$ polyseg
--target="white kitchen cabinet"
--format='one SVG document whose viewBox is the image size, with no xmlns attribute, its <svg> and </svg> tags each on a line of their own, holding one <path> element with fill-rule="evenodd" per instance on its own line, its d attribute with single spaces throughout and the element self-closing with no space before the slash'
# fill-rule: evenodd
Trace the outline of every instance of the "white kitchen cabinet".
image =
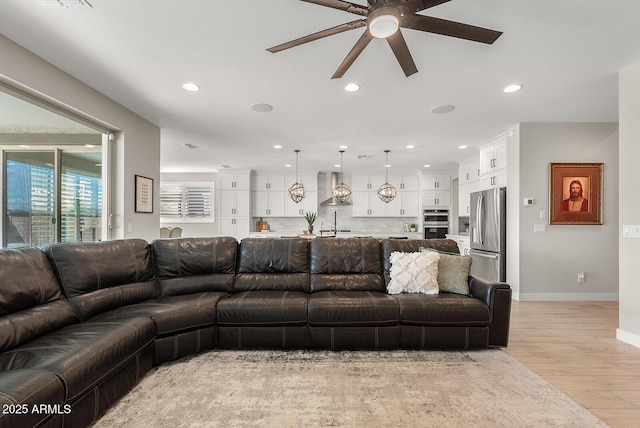
<svg viewBox="0 0 640 428">
<path fill-rule="evenodd" d="M 458 216 L 466 217 L 470 216 L 471 211 L 470 202 L 470 194 L 481 190 L 481 181 L 476 181 L 471 183 L 465 184 L 459 186 L 458 197 Z"/>
<path fill-rule="evenodd" d="M 237 240 L 241 240 L 244 238 L 249 237 L 250 233 L 250 217 L 220 217 L 220 236 L 234 236 Z"/>
<path fill-rule="evenodd" d="M 396 198 L 387 204 L 385 208 L 385 217 L 420 217 L 419 191 L 398 191 Z"/>
<path fill-rule="evenodd" d="M 318 192 L 318 187 L 317 183 L 318 179 L 317 173 L 316 175 L 301 175 L 297 177 L 297 179 L 295 175 L 289 175 L 284 177 L 284 185 L 286 192 L 297 180 L 302 183 L 305 188 L 305 192 Z"/>
<path fill-rule="evenodd" d="M 257 174 L 253 176 L 253 191 L 285 191 L 285 179 L 284 175 L 267 175 Z"/>
<path fill-rule="evenodd" d="M 424 207 L 449 207 L 451 204 L 451 194 L 449 190 L 440 191 L 434 190 L 427 190 L 422 192 L 423 196 L 422 205 Z"/>
<path fill-rule="evenodd" d="M 461 255 L 469 255 L 470 251 L 470 239 L 468 236 L 456 235 L 446 235 L 447 238 L 455 241 L 457 244 Z"/>
<path fill-rule="evenodd" d="M 423 190 L 450 190 L 451 186 L 451 175 L 448 173 L 432 173 L 428 174 L 422 174 L 422 182 Z"/>
<path fill-rule="evenodd" d="M 376 191 L 381 185 L 385 183 L 385 175 L 364 175 L 354 174 L 352 177 L 352 192 L 361 191 Z"/>
<path fill-rule="evenodd" d="M 302 201 L 295 203 L 288 195 L 285 199 L 285 217 L 296 217 L 304 215 L 305 212 L 318 212 L 318 191 L 310 191 L 305 188 L 306 197 Z"/>
<path fill-rule="evenodd" d="M 458 163 L 459 165 L 458 173 L 459 181 L 459 186 L 470 183 L 480 181 L 480 156 L 481 155 L 477 154 L 469 158 L 463 160 Z"/>
<path fill-rule="evenodd" d="M 251 200 L 250 181 L 250 172 L 243 174 L 220 174 L 219 209 L 220 214 L 219 225 L 219 234 L 222 236 L 232 236 L 237 239 L 241 239 L 249 236 L 250 230 Z"/>
<path fill-rule="evenodd" d="M 283 190 L 277 191 L 253 191 L 253 217 L 284 217 L 285 213 L 285 194 Z"/>
<path fill-rule="evenodd" d="M 377 188 L 376 191 L 356 191 L 352 192 L 352 217 L 386 217 L 386 204 L 379 199 L 377 195 Z"/>
<path fill-rule="evenodd" d="M 484 190 L 495 188 L 506 187 L 507 185 L 507 173 L 505 169 L 498 171 L 496 171 L 492 174 L 482 176 L 481 183 L 481 189 Z"/>
<path fill-rule="evenodd" d="M 497 170 L 503 169 L 507 167 L 507 139 L 506 134 L 502 134 L 497 137 L 479 146 L 480 154 L 480 176 L 490 174 Z"/>
</svg>

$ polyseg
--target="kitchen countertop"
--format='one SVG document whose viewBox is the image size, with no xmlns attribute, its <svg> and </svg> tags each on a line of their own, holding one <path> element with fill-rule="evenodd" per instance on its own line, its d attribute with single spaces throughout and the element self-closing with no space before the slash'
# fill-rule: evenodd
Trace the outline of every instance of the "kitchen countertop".
<svg viewBox="0 0 640 428">
<path fill-rule="evenodd" d="M 381 239 L 393 237 L 405 237 L 414 239 L 418 239 L 422 238 L 422 234 L 419 232 L 400 232 L 396 233 L 392 232 L 355 232 L 338 232 L 335 237 L 340 238 L 363 237 L 370 237 L 378 239 Z M 249 237 L 256 238 L 267 237 L 271 238 L 278 237 L 287 237 L 296 236 L 312 238 L 322 236 L 319 234 L 309 236 L 305 236 L 297 231 L 272 231 L 266 232 L 251 232 Z M 333 237 L 333 235 L 325 235 L 322 237 Z"/>
</svg>

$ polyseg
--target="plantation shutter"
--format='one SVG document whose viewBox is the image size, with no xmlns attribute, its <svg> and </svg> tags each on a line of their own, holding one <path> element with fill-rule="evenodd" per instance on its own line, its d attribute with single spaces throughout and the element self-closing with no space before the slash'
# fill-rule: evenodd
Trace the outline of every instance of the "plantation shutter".
<svg viewBox="0 0 640 428">
<path fill-rule="evenodd" d="M 160 194 L 160 216 L 174 219 L 193 220 L 200 219 L 208 221 L 213 221 L 213 185 L 210 183 L 173 183 L 161 185 Z"/>
</svg>

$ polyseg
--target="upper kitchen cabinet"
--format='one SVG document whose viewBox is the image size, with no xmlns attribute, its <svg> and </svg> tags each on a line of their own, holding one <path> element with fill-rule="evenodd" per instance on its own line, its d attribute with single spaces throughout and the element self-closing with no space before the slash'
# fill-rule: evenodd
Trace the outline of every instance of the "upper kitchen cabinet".
<svg viewBox="0 0 640 428">
<path fill-rule="evenodd" d="M 250 173 L 247 172 L 246 174 L 220 174 L 220 190 L 250 190 Z"/>
<path fill-rule="evenodd" d="M 285 191 L 285 177 L 282 175 L 259 175 L 257 174 L 253 176 L 253 191 Z"/>
<path fill-rule="evenodd" d="M 459 186 L 470 183 L 477 182 L 480 180 L 480 155 L 476 153 L 476 155 L 458 162 L 459 166 L 458 174 L 459 180 Z"/>
<path fill-rule="evenodd" d="M 376 191 L 381 185 L 385 183 L 385 177 L 382 175 L 365 175 L 355 174 L 351 177 L 353 178 L 352 190 L 353 192 L 360 191 Z"/>
<path fill-rule="evenodd" d="M 451 190 L 451 175 L 446 172 L 439 173 L 435 172 L 437 173 L 422 174 L 422 182 L 423 190 Z"/>
<path fill-rule="evenodd" d="M 451 204 L 451 175 L 447 172 L 434 172 L 426 174 L 422 174 L 422 207 L 449 207 Z"/>
<path fill-rule="evenodd" d="M 256 173 L 253 177 L 253 216 L 258 217 L 294 217 L 302 215 L 307 211 L 317 211 L 318 208 L 317 175 L 286 176 L 285 175 L 265 174 Z M 304 185 L 306 196 L 303 200 L 297 203 L 293 202 L 290 198 L 288 190 L 298 179 Z"/>
<path fill-rule="evenodd" d="M 507 138 L 506 134 L 502 134 L 479 146 L 480 154 L 480 168 L 481 190 L 484 190 L 496 187 L 506 187 L 507 155 Z"/>
</svg>

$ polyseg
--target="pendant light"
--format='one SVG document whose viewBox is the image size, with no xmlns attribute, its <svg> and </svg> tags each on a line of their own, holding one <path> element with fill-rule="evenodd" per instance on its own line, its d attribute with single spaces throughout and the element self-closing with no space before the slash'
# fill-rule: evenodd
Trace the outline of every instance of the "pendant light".
<svg viewBox="0 0 640 428">
<path fill-rule="evenodd" d="M 351 195 L 351 190 L 342 180 L 342 176 L 343 156 L 344 150 L 339 150 L 341 160 L 340 163 L 340 183 L 335 186 L 332 190 L 332 194 L 335 199 L 340 202 L 347 202 Z"/>
<path fill-rule="evenodd" d="M 391 150 L 385 150 L 386 157 L 385 172 L 385 182 L 378 190 L 378 196 L 383 202 L 388 203 L 395 199 L 397 195 L 397 190 L 393 185 L 388 182 L 388 170 L 390 166 L 388 159 L 388 155 Z"/>
<path fill-rule="evenodd" d="M 293 150 L 296 154 L 296 181 L 289 189 L 289 195 L 292 201 L 298 203 L 304 199 L 306 195 L 305 189 L 302 183 L 299 182 L 298 169 L 298 155 L 301 150 Z"/>
</svg>

